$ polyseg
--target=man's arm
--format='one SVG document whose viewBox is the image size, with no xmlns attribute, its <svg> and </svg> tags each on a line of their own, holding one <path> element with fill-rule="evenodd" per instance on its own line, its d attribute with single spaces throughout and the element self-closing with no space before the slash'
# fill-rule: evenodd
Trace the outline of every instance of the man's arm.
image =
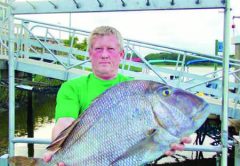
<svg viewBox="0 0 240 166">
<path fill-rule="evenodd" d="M 66 117 L 64 118 L 59 118 L 57 122 L 55 124 L 52 131 L 52 140 L 55 140 L 58 135 L 65 129 L 72 124 L 72 123 L 75 119 L 70 117 Z"/>
</svg>

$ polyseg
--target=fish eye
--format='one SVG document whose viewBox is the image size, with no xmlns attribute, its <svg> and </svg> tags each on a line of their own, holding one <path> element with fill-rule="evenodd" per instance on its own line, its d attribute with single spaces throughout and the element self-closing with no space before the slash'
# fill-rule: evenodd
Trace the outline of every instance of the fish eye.
<svg viewBox="0 0 240 166">
<path fill-rule="evenodd" d="M 171 90 L 167 89 L 165 90 L 163 90 L 162 94 L 164 95 L 162 96 L 167 96 L 171 95 Z"/>
</svg>

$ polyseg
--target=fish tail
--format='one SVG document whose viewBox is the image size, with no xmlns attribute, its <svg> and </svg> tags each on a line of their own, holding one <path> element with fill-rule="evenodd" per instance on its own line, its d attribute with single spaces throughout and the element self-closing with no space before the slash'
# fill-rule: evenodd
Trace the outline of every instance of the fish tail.
<svg viewBox="0 0 240 166">
<path fill-rule="evenodd" d="M 44 164 L 43 165 L 43 160 L 40 158 L 31 158 L 23 156 L 13 156 L 15 157 L 10 157 L 9 160 L 9 166 L 43 166 Z"/>
</svg>

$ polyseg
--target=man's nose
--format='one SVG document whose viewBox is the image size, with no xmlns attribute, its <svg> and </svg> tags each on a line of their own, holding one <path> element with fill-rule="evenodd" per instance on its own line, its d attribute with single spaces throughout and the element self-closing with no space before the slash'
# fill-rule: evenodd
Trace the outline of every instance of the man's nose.
<svg viewBox="0 0 240 166">
<path fill-rule="evenodd" d="M 109 53 L 107 49 L 103 49 L 101 56 L 103 58 L 109 58 Z"/>
</svg>

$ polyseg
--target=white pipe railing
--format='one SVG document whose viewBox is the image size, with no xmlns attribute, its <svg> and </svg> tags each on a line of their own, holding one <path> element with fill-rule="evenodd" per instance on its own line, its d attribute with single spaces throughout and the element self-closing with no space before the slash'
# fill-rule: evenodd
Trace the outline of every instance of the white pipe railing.
<svg viewBox="0 0 240 166">
<path fill-rule="evenodd" d="M 145 48 L 149 48 L 153 50 L 162 51 L 167 51 L 189 56 L 202 58 L 214 61 L 215 62 L 221 62 L 224 58 L 223 83 L 223 102 L 222 137 L 222 146 L 212 146 L 186 145 L 185 150 L 197 151 L 201 151 L 222 152 L 222 158 L 221 162 L 223 166 L 227 164 L 227 147 L 229 143 L 227 139 L 228 138 L 227 121 L 228 113 L 227 115 L 228 103 L 228 89 L 229 64 L 237 66 L 240 66 L 240 60 L 230 59 L 229 56 L 230 55 L 229 48 L 230 45 L 229 32 L 230 0 L 227 0 L 226 3 L 225 13 L 224 34 L 224 57 L 211 55 L 208 55 L 186 50 L 155 44 L 128 39 L 124 39 L 128 46 L 132 45 Z M 13 20 L 13 15 L 11 15 L 11 10 L 9 10 L 10 14 L 8 18 L 9 20 L 8 28 L 9 34 L 9 44 L 8 48 L 9 56 L 9 115 L 9 136 L 10 140 L 9 147 L 9 152 L 10 156 L 14 156 L 14 143 L 34 143 L 49 144 L 50 140 L 45 139 L 29 138 L 20 138 L 14 137 L 14 130 L 15 132 L 14 123 L 15 118 L 14 113 L 15 108 L 14 105 L 14 76 L 14 43 Z M 65 65 L 52 51 L 39 40 L 37 36 L 32 33 L 32 30 L 40 27 L 50 29 L 60 30 L 70 32 L 73 34 L 77 33 L 86 36 L 90 33 L 87 31 L 50 24 L 45 24 L 35 21 L 25 20 L 33 23 L 40 24 L 33 26 L 30 30 L 23 25 L 24 29 L 34 37 L 40 44 L 45 49 L 60 63 L 67 69 L 74 67 Z M 144 58 L 141 59 L 145 62 L 147 67 L 154 71 L 160 77 L 162 81 L 166 83 L 166 81 L 147 63 Z M 202 82 L 193 86 L 189 87 L 190 88 L 221 78 L 221 77 L 212 79 L 205 82 Z M 131 47 L 127 47 L 132 51 L 136 52 Z M 3 43 L 1 39 L 1 45 L 5 46 L 4 45 L 4 41 Z M 235 71 L 231 73 L 238 72 Z"/>
</svg>

